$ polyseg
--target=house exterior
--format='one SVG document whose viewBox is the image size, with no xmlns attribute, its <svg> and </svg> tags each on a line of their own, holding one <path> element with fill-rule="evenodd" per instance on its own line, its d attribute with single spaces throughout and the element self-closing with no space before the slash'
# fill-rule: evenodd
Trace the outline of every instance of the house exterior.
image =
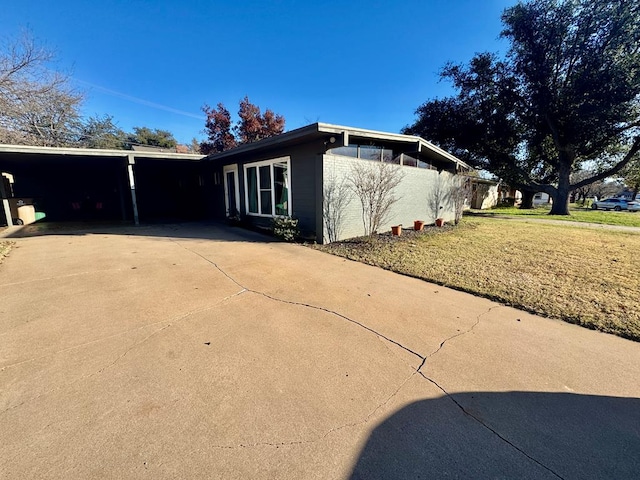
<svg viewBox="0 0 640 480">
<path fill-rule="evenodd" d="M 224 202 L 216 202 L 225 209 L 217 212 L 229 217 L 241 217 L 244 221 L 257 226 L 269 226 L 274 217 L 282 215 L 296 217 L 303 235 L 320 243 L 364 235 L 361 202 L 348 186 L 355 168 L 377 170 L 382 162 L 397 173 L 400 182 L 393 192 L 397 200 L 391 207 L 389 213 L 379 230 L 387 230 L 393 225 L 412 225 L 415 219 L 434 224 L 436 217 L 451 221 L 455 218 L 455 202 L 451 194 L 454 187 L 470 169 L 464 162 L 420 137 L 396 134 L 321 123 L 317 123 L 207 157 L 203 160 L 213 178 L 222 178 Z M 331 213 L 325 197 L 328 190 L 338 185 L 345 197 L 340 214 L 340 224 L 333 236 L 328 230 L 328 217 Z"/>
<path fill-rule="evenodd" d="M 415 219 L 434 224 L 436 218 L 453 221 L 459 204 L 452 192 L 467 181 L 468 166 L 452 155 L 419 137 L 320 123 L 315 123 L 286 133 L 209 156 L 160 151 L 156 149 L 112 150 L 0 145 L 0 221 L 10 225 L 45 218 L 50 221 L 85 221 L 166 222 L 236 218 L 256 227 L 270 227 L 275 216 L 289 216 L 298 219 L 302 236 L 321 243 L 364 235 L 362 205 L 350 186 L 354 171 L 375 172 L 382 168 L 392 173 L 400 181 L 392 192 L 396 199 L 378 230 L 387 232 L 392 225 L 412 226 Z M 328 192 L 337 190 L 343 195 L 339 208 L 326 198 Z M 14 203 L 30 214 L 28 218 L 15 210 Z"/>
</svg>

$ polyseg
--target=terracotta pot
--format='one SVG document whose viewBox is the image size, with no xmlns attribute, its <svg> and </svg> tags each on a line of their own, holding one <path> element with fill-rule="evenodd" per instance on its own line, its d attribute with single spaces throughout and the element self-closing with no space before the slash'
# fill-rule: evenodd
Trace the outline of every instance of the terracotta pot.
<svg viewBox="0 0 640 480">
<path fill-rule="evenodd" d="M 422 231 L 424 226 L 424 223 L 426 222 L 417 220 L 415 221 L 414 222 L 414 230 L 417 231 Z"/>
<path fill-rule="evenodd" d="M 441 227 L 443 226 L 445 222 L 443 218 L 437 218 L 435 222 L 435 223 L 437 227 Z"/>
<path fill-rule="evenodd" d="M 400 225 L 398 226 L 393 226 L 391 227 L 392 235 L 395 236 L 400 236 L 402 232 L 402 226 Z"/>
</svg>

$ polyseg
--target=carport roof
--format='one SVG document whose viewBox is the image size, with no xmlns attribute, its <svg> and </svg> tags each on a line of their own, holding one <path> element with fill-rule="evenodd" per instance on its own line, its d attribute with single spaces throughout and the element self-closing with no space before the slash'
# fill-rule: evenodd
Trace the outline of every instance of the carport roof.
<svg viewBox="0 0 640 480">
<path fill-rule="evenodd" d="M 0 144 L 0 158 L 7 154 L 23 154 L 27 156 L 39 156 L 43 155 L 62 156 L 97 157 L 112 158 L 116 157 L 123 158 L 138 158 L 175 160 L 196 161 L 204 158 L 204 155 L 167 152 L 121 150 L 60 147 L 48 147 Z"/>
</svg>

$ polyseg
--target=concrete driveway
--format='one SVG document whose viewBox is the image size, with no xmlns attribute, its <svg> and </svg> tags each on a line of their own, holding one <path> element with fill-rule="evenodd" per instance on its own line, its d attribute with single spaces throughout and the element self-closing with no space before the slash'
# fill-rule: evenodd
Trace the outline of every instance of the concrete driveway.
<svg viewBox="0 0 640 480">
<path fill-rule="evenodd" d="M 640 471 L 640 344 L 529 314 L 469 295 L 321 253 L 303 246 L 277 243 L 243 230 L 200 224 L 133 228 L 21 238 L 0 269 L 0 478 L 275 478 L 299 479 L 384 478 L 638 478 Z"/>
</svg>

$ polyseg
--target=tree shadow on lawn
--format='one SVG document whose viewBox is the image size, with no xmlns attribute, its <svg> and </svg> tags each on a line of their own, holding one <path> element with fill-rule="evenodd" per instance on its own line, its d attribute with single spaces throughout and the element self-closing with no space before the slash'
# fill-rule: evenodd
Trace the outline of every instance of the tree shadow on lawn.
<svg viewBox="0 0 640 480">
<path fill-rule="evenodd" d="M 495 393 L 483 392 L 454 394 L 434 399 L 415 402 L 399 410 L 374 428 L 353 469 L 351 479 L 486 478 L 536 478 L 617 479 L 640 478 L 640 399 L 558 393 L 514 392 Z"/>
</svg>

